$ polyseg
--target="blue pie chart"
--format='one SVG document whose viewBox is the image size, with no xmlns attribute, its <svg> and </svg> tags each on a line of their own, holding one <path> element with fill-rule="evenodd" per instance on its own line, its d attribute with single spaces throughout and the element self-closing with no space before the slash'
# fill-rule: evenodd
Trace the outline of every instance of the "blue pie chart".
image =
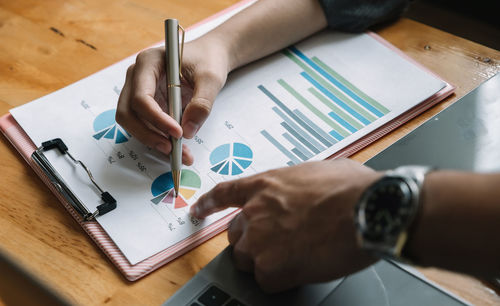
<svg viewBox="0 0 500 306">
<path fill-rule="evenodd" d="M 116 144 L 127 142 L 131 136 L 120 126 L 115 122 L 116 109 L 111 109 L 103 112 L 96 117 L 93 123 L 93 128 L 95 133 L 93 137 L 98 140 L 102 139 L 102 138 L 114 140 Z"/>
<path fill-rule="evenodd" d="M 235 142 L 233 143 L 226 143 L 215 148 L 211 153 L 209 157 L 212 171 L 221 175 L 230 175 L 230 176 L 242 174 L 252 163 L 253 159 L 253 153 L 250 147 L 241 143 Z"/>
</svg>

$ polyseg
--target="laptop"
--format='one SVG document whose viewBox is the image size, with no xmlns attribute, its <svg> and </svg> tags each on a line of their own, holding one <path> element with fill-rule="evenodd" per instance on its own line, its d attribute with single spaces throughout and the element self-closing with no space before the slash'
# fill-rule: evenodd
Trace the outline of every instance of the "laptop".
<svg viewBox="0 0 500 306">
<path fill-rule="evenodd" d="M 164 305 L 222 305 L 226 306 L 245 305 L 443 305 L 463 305 L 467 303 L 424 279 L 416 271 L 393 262 L 382 260 L 364 270 L 343 278 L 324 283 L 308 285 L 277 294 L 267 295 L 260 290 L 252 275 L 236 269 L 231 258 L 231 246 L 222 252 L 172 296 Z M 422 164 L 443 168 L 482 172 L 496 171 L 500 170 L 500 74 L 497 74 L 474 90 L 368 161 L 366 165 L 378 170 L 390 169 L 401 165 Z"/>
</svg>

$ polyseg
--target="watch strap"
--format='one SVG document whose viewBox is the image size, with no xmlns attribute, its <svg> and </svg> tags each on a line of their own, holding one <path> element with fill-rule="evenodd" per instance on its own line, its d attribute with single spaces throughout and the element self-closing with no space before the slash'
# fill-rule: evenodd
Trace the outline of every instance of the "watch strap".
<svg viewBox="0 0 500 306">
<path fill-rule="evenodd" d="M 414 180 L 420 190 L 422 188 L 425 177 L 427 173 L 434 169 L 433 167 L 416 165 L 412 165 L 410 166 L 401 166 L 396 168 L 392 170 L 388 170 L 385 175 L 393 176 L 397 176 L 406 177 Z"/>
<path fill-rule="evenodd" d="M 426 174 L 435 169 L 435 168 L 427 166 L 415 165 L 399 166 L 392 170 L 387 171 L 386 175 L 391 176 L 402 177 L 413 180 L 416 184 L 418 191 L 416 195 L 416 205 L 414 214 L 409 222 L 407 227 L 398 236 L 390 257 L 406 263 L 410 263 L 412 262 L 408 256 L 405 256 L 404 250 L 411 235 L 413 226 L 421 209 L 421 201 L 420 197 Z"/>
</svg>

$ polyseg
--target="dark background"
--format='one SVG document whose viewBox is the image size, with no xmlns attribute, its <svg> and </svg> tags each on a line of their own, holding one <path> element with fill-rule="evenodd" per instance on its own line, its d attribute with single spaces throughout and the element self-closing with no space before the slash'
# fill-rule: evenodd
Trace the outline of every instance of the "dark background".
<svg viewBox="0 0 500 306">
<path fill-rule="evenodd" d="M 434 27 L 478 43 L 500 51 L 500 0 L 414 0 L 405 15 L 403 16 Z"/>
</svg>

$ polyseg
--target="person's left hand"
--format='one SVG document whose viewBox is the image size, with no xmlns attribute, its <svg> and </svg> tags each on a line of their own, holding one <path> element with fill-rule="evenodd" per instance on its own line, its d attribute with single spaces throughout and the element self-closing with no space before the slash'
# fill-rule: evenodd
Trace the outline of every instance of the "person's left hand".
<svg viewBox="0 0 500 306">
<path fill-rule="evenodd" d="M 273 292 L 291 288 L 306 283 L 331 280 L 353 273 L 373 263 L 375 259 L 360 249 L 357 244 L 353 214 L 355 204 L 365 189 L 383 174 L 348 159 L 304 163 L 296 166 L 274 170 L 237 180 L 221 183 L 200 198 L 191 208 L 191 215 L 201 218 L 231 206 L 242 207 L 241 213 L 237 215 L 230 225 L 228 236 L 230 244 L 234 246 L 233 255 L 237 268 L 254 272 L 256 280 L 265 291 Z"/>
</svg>

